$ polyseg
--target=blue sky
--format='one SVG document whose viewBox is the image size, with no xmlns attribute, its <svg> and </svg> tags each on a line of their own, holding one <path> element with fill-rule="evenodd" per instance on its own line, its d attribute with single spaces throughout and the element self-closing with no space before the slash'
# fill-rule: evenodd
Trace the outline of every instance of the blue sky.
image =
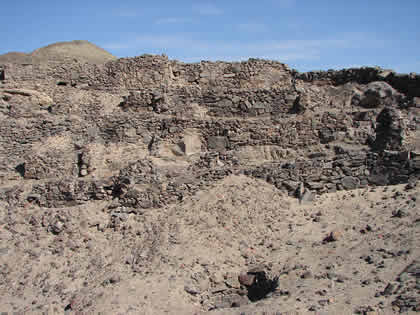
<svg viewBox="0 0 420 315">
<path fill-rule="evenodd" d="M 420 0 L 345 0 L 231 0 L 197 1 L 175 0 L 171 1 L 99 0 L 72 0 L 68 1 L 46 0 L 26 0 L 14 1 L 2 0 L 0 6 L 0 16 L 2 23 L 0 30 L 0 54 L 12 51 L 28 52 L 54 42 L 81 39 L 88 40 L 106 49 L 118 57 L 134 56 L 146 53 L 157 54 L 165 53 L 169 58 L 190 62 L 205 60 L 245 60 L 251 57 L 279 60 L 300 71 L 376 65 L 402 72 L 420 72 Z"/>
</svg>

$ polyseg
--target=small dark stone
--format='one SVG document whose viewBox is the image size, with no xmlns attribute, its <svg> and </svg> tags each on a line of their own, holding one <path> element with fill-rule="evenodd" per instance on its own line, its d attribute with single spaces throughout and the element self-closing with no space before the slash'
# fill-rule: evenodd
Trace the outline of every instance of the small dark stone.
<svg viewBox="0 0 420 315">
<path fill-rule="evenodd" d="M 339 283 L 344 283 L 347 279 L 348 281 L 348 278 L 344 276 L 340 275 L 339 274 L 336 281 Z"/>
<path fill-rule="evenodd" d="M 307 271 L 301 275 L 301 278 L 304 279 L 309 279 L 313 277 L 312 273 L 311 271 Z"/>
<path fill-rule="evenodd" d="M 317 311 L 318 307 L 314 305 L 312 305 L 308 310 L 312 312 Z"/>
<path fill-rule="evenodd" d="M 370 285 L 371 284 L 371 280 L 369 279 L 365 280 L 363 280 L 362 283 L 364 285 Z"/>
<path fill-rule="evenodd" d="M 393 211 L 392 213 L 392 217 L 396 218 L 400 218 L 408 216 L 408 215 L 404 210 L 400 209 L 396 211 Z"/>
<path fill-rule="evenodd" d="M 326 236 L 323 241 L 324 243 L 333 242 L 337 241 L 342 238 L 343 235 L 341 231 L 340 230 L 336 230 L 334 231 L 333 231 Z"/>
<path fill-rule="evenodd" d="M 196 295 L 200 293 L 200 291 L 195 287 L 191 285 L 186 285 L 185 287 L 184 285 L 184 290 L 188 293 L 192 295 Z"/>
<path fill-rule="evenodd" d="M 395 288 L 395 285 L 391 283 L 389 283 L 384 290 L 382 294 L 382 295 L 387 296 L 392 295 L 393 292 Z"/>
</svg>

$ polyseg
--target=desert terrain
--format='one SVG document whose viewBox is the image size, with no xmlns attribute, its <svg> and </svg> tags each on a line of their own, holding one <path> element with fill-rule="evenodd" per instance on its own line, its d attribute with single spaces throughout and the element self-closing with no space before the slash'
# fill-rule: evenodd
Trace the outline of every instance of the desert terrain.
<svg viewBox="0 0 420 315">
<path fill-rule="evenodd" d="M 398 74 L 391 70 L 369 67 L 301 73 L 280 62 L 258 59 L 239 62 L 216 62 L 184 63 L 164 56 L 150 55 L 119 59 L 85 40 L 52 44 L 29 53 L 10 53 L 0 56 L 0 312 L 4 314 L 393 314 L 414 314 L 420 311 L 420 74 Z"/>
</svg>

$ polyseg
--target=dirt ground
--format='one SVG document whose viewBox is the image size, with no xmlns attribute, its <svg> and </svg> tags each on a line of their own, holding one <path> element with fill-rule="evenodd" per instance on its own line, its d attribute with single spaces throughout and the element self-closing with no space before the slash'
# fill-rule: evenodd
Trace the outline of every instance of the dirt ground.
<svg viewBox="0 0 420 315">
<path fill-rule="evenodd" d="M 0 56 L 0 314 L 247 314 L 361 314 L 365 315 L 412 314 L 420 312 L 420 106 L 419 75 L 405 75 L 382 69 L 367 67 L 324 72 L 298 73 L 280 62 L 256 59 L 240 62 L 206 62 L 187 64 L 156 55 L 117 59 L 88 41 L 51 44 L 30 54 L 12 53 Z"/>
<path fill-rule="evenodd" d="M 231 175 L 210 189 L 201 191 L 177 205 L 159 209 L 150 209 L 141 216 L 129 215 L 121 226 L 112 228 L 102 223 L 109 217 L 102 211 L 108 206 L 104 203 L 90 203 L 83 206 L 47 210 L 31 205 L 13 212 L 2 206 L 1 250 L 1 311 L 11 313 L 86 314 L 236 314 L 393 314 L 419 301 L 420 215 L 420 187 L 408 188 L 404 185 L 362 189 L 319 196 L 314 202 L 299 204 L 299 200 L 284 195 L 267 183 L 243 176 Z M 238 276 L 259 265 L 269 277 L 278 277 L 278 286 L 261 299 L 251 303 L 241 295 Z M 61 216 L 66 218 L 63 228 L 55 234 L 42 227 L 46 210 L 49 216 Z M 77 293 L 69 296 L 78 287 Z"/>
</svg>

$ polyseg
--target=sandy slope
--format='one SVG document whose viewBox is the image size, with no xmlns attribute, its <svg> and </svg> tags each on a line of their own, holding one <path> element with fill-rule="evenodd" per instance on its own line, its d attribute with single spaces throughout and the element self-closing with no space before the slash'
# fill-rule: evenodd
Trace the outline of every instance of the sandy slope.
<svg viewBox="0 0 420 315">
<path fill-rule="evenodd" d="M 105 62 L 118 59 L 108 52 L 92 43 L 84 40 L 73 40 L 75 41 L 53 43 L 44 47 L 39 48 L 28 54 L 20 52 L 11 52 L 1 55 L 0 56 L 0 63 L 35 63 L 49 61 L 55 61 L 69 59 L 76 59 L 82 62 L 87 62 L 97 64 L 105 63 Z"/>
<path fill-rule="evenodd" d="M 409 273 L 403 280 L 397 281 L 402 271 L 420 257 L 420 187 L 405 190 L 404 185 L 323 195 L 311 204 L 299 204 L 297 200 L 283 195 L 268 183 L 242 176 L 233 175 L 180 204 L 161 209 L 152 209 L 140 215 L 130 214 L 126 220 L 117 224 L 110 204 L 105 202 L 60 209 L 44 209 L 28 204 L 26 208 L 16 209 L 1 206 L 0 255 L 1 276 L 0 291 L 1 311 L 16 311 L 36 314 L 49 309 L 52 314 L 96 314 L 200 314 L 213 309 L 212 314 L 282 314 L 288 311 L 315 314 L 346 314 L 374 310 L 381 314 L 392 314 L 400 310 L 391 303 L 398 303 L 400 295 L 408 295 L 418 300 L 418 278 Z M 247 305 L 245 296 L 238 299 L 240 290 L 238 274 L 261 264 L 269 276 L 279 276 L 279 287 L 264 299 Z M 338 231 L 336 241 L 322 242 L 331 231 Z M 390 295 L 382 295 L 389 282 L 395 286 Z M 239 308 L 230 308 L 229 301 L 234 301 Z M 58 217 L 64 226 L 54 225 Z"/>
</svg>

